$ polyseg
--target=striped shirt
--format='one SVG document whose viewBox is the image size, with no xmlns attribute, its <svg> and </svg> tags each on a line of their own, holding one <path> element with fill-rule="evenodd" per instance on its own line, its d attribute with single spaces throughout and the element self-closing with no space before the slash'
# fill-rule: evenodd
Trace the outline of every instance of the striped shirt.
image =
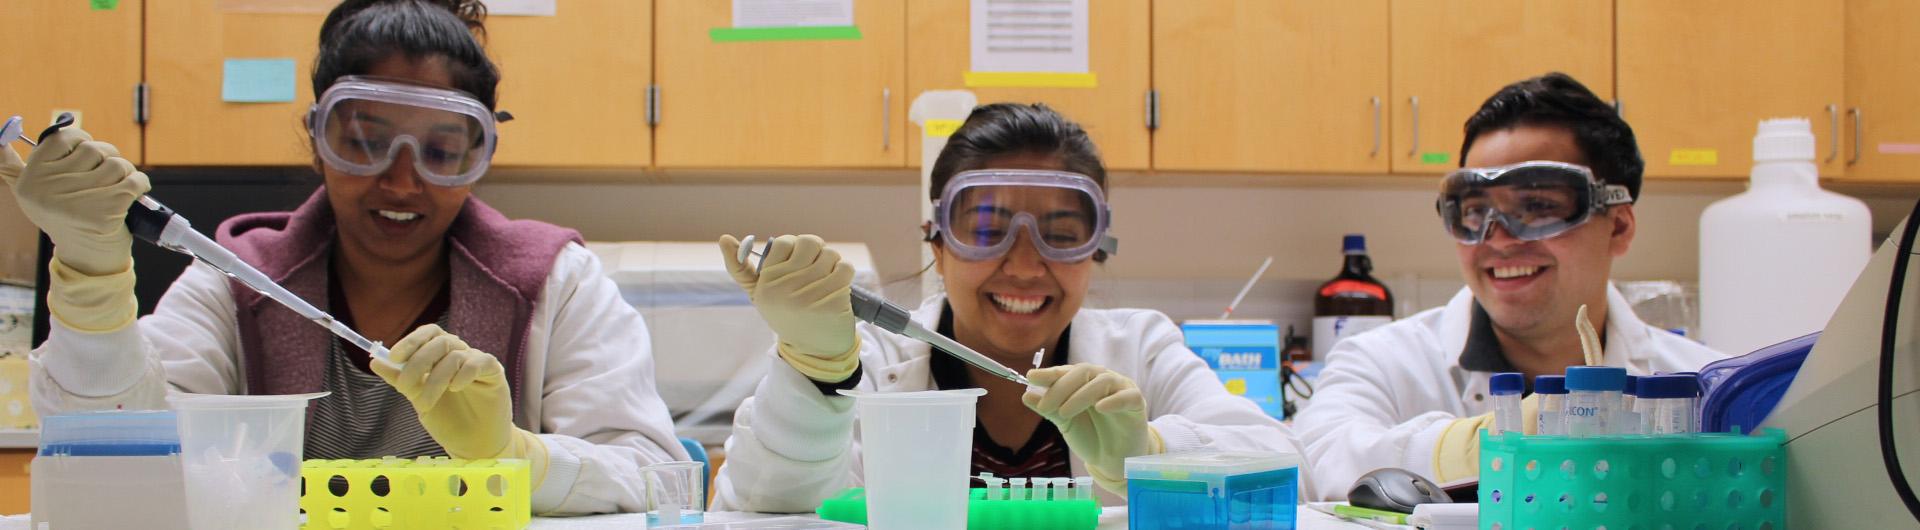
<svg viewBox="0 0 1920 530">
<path fill-rule="evenodd" d="M 446 452 L 423 427 L 414 408 L 406 398 L 367 368 L 371 358 L 367 352 L 336 338 L 331 343 L 324 373 L 323 389 L 331 393 L 310 403 L 312 411 L 305 434 L 304 459 L 362 459 L 392 456 L 407 458 L 422 456 L 445 456 Z M 444 286 L 416 319 L 413 327 L 430 323 L 447 326 L 448 288 Z M 335 317 L 352 328 L 353 320 L 336 276 L 328 283 Z"/>
</svg>

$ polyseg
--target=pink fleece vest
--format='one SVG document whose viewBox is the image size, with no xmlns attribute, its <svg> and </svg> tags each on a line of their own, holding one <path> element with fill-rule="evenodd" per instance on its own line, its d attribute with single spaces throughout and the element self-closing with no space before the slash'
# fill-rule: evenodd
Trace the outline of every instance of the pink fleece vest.
<svg viewBox="0 0 1920 530">
<path fill-rule="evenodd" d="M 476 198 L 469 198 L 448 230 L 450 282 L 448 329 L 472 346 L 500 358 L 514 394 L 515 424 L 528 425 L 520 406 L 526 347 L 534 308 L 557 257 L 567 243 L 583 241 L 577 231 L 537 221 L 509 219 Z M 330 252 L 334 246 L 336 226 L 324 186 L 294 211 L 245 214 L 224 221 L 216 231 L 217 241 L 295 294 L 325 310 L 328 304 Z M 235 300 L 242 349 L 241 368 L 249 395 L 319 392 L 332 336 L 327 330 L 234 281 L 230 286 Z"/>
</svg>

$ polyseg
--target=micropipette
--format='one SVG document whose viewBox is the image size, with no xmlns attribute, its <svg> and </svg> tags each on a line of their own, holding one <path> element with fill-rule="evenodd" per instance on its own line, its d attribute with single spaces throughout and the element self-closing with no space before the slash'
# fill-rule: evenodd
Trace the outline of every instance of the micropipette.
<svg viewBox="0 0 1920 530">
<path fill-rule="evenodd" d="M 380 343 L 366 338 L 325 312 L 313 306 L 287 290 L 216 242 L 193 229 L 187 219 L 150 197 L 142 195 L 128 210 L 126 221 L 131 235 L 162 248 L 193 257 L 330 331 L 335 335 L 368 352 L 374 357 L 391 362 L 387 348 Z M 71 125 L 75 122 L 70 114 L 62 114 L 41 136 L 41 141 L 57 130 Z"/>
<path fill-rule="evenodd" d="M 888 331 L 922 341 L 992 375 L 1024 385 L 1030 384 L 1023 375 L 986 356 L 951 339 L 913 322 L 909 311 L 889 302 L 879 295 L 857 286 L 851 286 L 851 300 L 853 312 L 856 317 Z M 750 255 L 760 256 L 762 260 L 755 267 L 756 277 L 764 263 L 765 254 L 771 248 L 772 240 L 768 241 L 765 247 L 756 252 L 752 247 L 755 237 L 750 235 L 743 239 L 735 261 L 744 265 Z"/>
</svg>

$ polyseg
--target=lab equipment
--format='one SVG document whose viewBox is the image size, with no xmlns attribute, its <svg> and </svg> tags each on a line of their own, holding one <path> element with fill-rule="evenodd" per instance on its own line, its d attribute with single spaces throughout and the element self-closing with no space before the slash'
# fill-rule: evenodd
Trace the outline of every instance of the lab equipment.
<svg viewBox="0 0 1920 530">
<path fill-rule="evenodd" d="M 1181 329 L 1187 347 L 1202 359 L 1214 372 L 1228 392 L 1254 402 L 1268 415 L 1278 419 L 1285 418 L 1279 350 L 1279 327 L 1272 322 L 1261 320 L 1192 320 L 1181 323 Z"/>
<path fill-rule="evenodd" d="M 1256 529 L 1291 530 L 1297 519 L 1300 455 L 1288 453 L 1231 452 L 1200 452 L 1196 453 L 1172 453 L 1126 458 L 1126 471 L 1129 527 L 1197 530 Z"/>
<path fill-rule="evenodd" d="M 1672 281 L 1615 281 L 1614 285 L 1627 301 L 1636 316 L 1649 325 L 1684 337 L 1695 338 L 1699 336 L 1699 313 L 1697 285 L 1680 283 Z"/>
<path fill-rule="evenodd" d="M 180 442 L 173 411 L 102 411 L 45 417 L 40 436 L 40 447 L 30 466 L 30 519 L 35 528 L 129 528 L 181 530 L 189 529 L 182 485 Z M 102 509 L 102 500 L 110 500 L 113 509 Z"/>
<path fill-rule="evenodd" d="M 703 522 L 706 505 L 703 482 L 706 476 L 706 464 L 694 461 L 678 461 L 652 464 L 641 468 L 647 491 L 647 498 L 653 506 L 648 512 L 648 526 L 673 525 Z"/>
<path fill-rule="evenodd" d="M 1067 485 L 1071 483 L 1067 477 L 1032 477 L 1030 482 L 1037 485 L 1028 496 L 1013 496 L 1010 491 L 997 488 L 994 484 L 1011 482 L 1007 479 L 983 473 L 978 478 L 987 483 L 987 488 L 974 488 L 969 491 L 967 510 L 967 527 L 971 530 L 1018 530 L 1022 529 L 1073 530 L 1090 530 L 1097 526 L 1101 510 L 1090 489 L 1093 485 L 1090 477 L 1080 477 L 1086 480 L 1079 491 L 1072 491 Z M 865 524 L 868 511 L 867 489 L 851 488 L 822 502 L 817 512 L 823 519 L 853 523 Z M 1016 477 L 1010 481 L 1028 482 L 1029 478 Z"/>
<path fill-rule="evenodd" d="M 894 333 L 920 340 L 992 375 L 1024 385 L 1029 384 L 1025 376 L 982 354 L 913 321 L 909 311 L 888 301 L 884 297 L 857 286 L 851 286 L 850 297 L 855 317 Z M 749 255 L 762 256 L 762 260 L 755 265 L 755 274 L 764 263 L 764 257 L 773 244 L 770 239 L 760 251 L 753 251 L 754 236 L 749 235 L 742 239 L 739 252 L 734 258 L 738 263 L 747 264 Z"/>
<path fill-rule="evenodd" d="M 661 530 L 863 530 L 865 526 L 825 520 L 794 516 L 742 521 L 724 521 L 695 523 L 680 525 L 670 525 L 651 527 Z"/>
<path fill-rule="evenodd" d="M 1692 375 L 1661 375 L 1641 377 L 1638 389 L 1641 394 L 1639 416 L 1641 423 L 1637 433 L 1652 435 L 1692 434 L 1698 430 L 1695 416 L 1700 390 L 1698 379 Z"/>
<path fill-rule="evenodd" d="M 1348 234 L 1343 237 L 1342 245 L 1344 260 L 1341 271 L 1332 279 L 1320 285 L 1315 294 L 1312 336 L 1312 356 L 1309 360 L 1323 360 L 1334 345 L 1345 338 L 1390 323 L 1393 317 L 1394 298 L 1386 285 L 1371 275 L 1372 263 L 1366 251 L 1364 234 Z"/>
<path fill-rule="evenodd" d="M 308 401 L 328 394 L 324 392 L 293 395 L 234 395 L 172 394 L 166 399 L 177 415 L 184 476 L 188 519 L 193 528 L 244 528 L 258 530 L 293 530 L 299 526 L 299 489 L 301 482 L 300 457 L 304 440 L 305 412 Z"/>
<path fill-rule="evenodd" d="M 1382 468 L 1371 471 L 1360 477 L 1350 489 L 1347 496 L 1349 503 L 1354 506 L 1402 514 L 1411 514 L 1418 505 L 1453 502 L 1451 497 L 1438 485 L 1417 473 L 1399 468 Z"/>
<path fill-rule="evenodd" d="M 1494 373 L 1490 378 L 1490 397 L 1494 411 L 1495 420 L 1489 434 L 1497 435 L 1506 432 L 1524 432 L 1524 424 L 1521 415 L 1521 396 L 1523 389 L 1524 375 L 1519 372 Z"/>
<path fill-rule="evenodd" d="M 1535 378 L 1534 392 L 1539 395 L 1540 400 L 1536 427 L 1539 435 L 1566 435 L 1565 411 L 1568 394 L 1564 376 L 1552 375 L 1542 375 Z"/>
<path fill-rule="evenodd" d="M 1409 514 L 1356 506 L 1348 504 L 1336 504 L 1333 508 L 1333 514 L 1349 520 L 1369 521 L 1397 525 L 1407 524 Z"/>
<path fill-rule="evenodd" d="M 1620 393 L 1624 386 L 1625 369 L 1618 367 L 1594 366 L 1576 366 L 1567 368 L 1565 383 L 1569 393 L 1566 403 L 1566 435 L 1577 438 L 1611 434 L 1609 422 L 1618 405 Z"/>
<path fill-rule="evenodd" d="M 935 205 L 935 236 L 943 237 L 947 250 L 962 259 L 973 261 L 992 259 L 1005 255 L 1016 241 L 1023 226 L 1029 240 L 1044 259 L 1057 262 L 1080 262 L 1103 252 L 1109 256 L 1117 252 L 1117 240 L 1107 235 L 1111 215 L 1102 188 L 1090 177 L 1074 172 L 1041 170 L 972 170 L 953 175 Z"/>
<path fill-rule="evenodd" d="M 1786 528 L 1789 509 L 1789 463 L 1784 433 L 1776 429 L 1754 436 L 1719 433 L 1690 436 L 1569 438 L 1557 436 L 1523 436 L 1517 433 L 1482 437 L 1478 506 L 1480 529 L 1575 528 L 1596 529 Z"/>
<path fill-rule="evenodd" d="M 1744 355 L 1713 362 L 1701 368 L 1697 375 L 1702 388 L 1698 424 L 1700 432 L 1736 432 L 1749 433 L 1760 425 L 1780 404 L 1821 335 L 1816 332 Z"/>
<path fill-rule="evenodd" d="M 442 457 L 388 458 L 347 460 L 306 460 L 301 465 L 302 493 L 299 506 L 309 516 L 304 530 L 369 530 L 391 528 L 428 528 L 523 529 L 531 519 L 530 501 L 532 488 L 528 461 L 522 460 L 464 460 Z"/>
<path fill-rule="evenodd" d="M 375 176 L 388 169 L 403 147 L 410 147 L 414 170 L 424 181 L 444 187 L 471 185 L 485 174 L 497 145 L 497 123 L 511 116 L 491 111 L 473 95 L 455 89 L 427 86 L 390 78 L 342 76 L 321 95 L 308 113 L 308 130 L 320 159 L 329 167 L 357 176 Z"/>
<path fill-rule="evenodd" d="M 1226 308 L 1218 319 L 1224 320 L 1229 319 L 1232 313 L 1270 267 L 1273 261 L 1273 257 L 1268 255 L 1263 262 L 1253 275 L 1243 286 Z"/>
<path fill-rule="evenodd" d="M 1546 161 L 1528 161 L 1495 168 L 1463 168 L 1444 177 L 1436 207 L 1446 230 L 1462 244 L 1474 245 L 1484 241 L 1492 224 L 1499 223 L 1506 233 L 1519 240 L 1533 241 L 1551 238 L 1586 223 L 1596 213 L 1614 205 L 1631 204 L 1635 200 L 1627 186 L 1603 183 L 1586 166 Z"/>
<path fill-rule="evenodd" d="M 1711 204 L 1701 213 L 1699 257 L 1701 339 L 1707 346 L 1736 356 L 1825 327 L 1872 253 L 1872 222 L 1868 207 L 1858 199 L 1821 189 L 1815 159 L 1815 140 L 1808 119 L 1795 118 L 1760 121 L 1753 142 L 1754 162 L 1747 191 Z"/>
<path fill-rule="evenodd" d="M 22 118 L 19 116 L 13 116 L 0 123 L 0 148 L 7 148 L 8 144 L 16 140 L 23 140 L 31 146 L 38 146 L 33 141 L 26 138 L 23 133 Z"/>
<path fill-rule="evenodd" d="M 864 482 L 872 499 L 868 512 L 869 525 L 875 530 L 911 529 L 922 530 L 959 530 L 967 527 L 967 477 L 977 397 L 986 394 L 983 388 L 951 390 L 883 393 L 840 390 L 840 394 L 854 397 L 864 461 Z"/>
<path fill-rule="evenodd" d="M 1474 503 L 1455 503 L 1451 504 L 1426 504 L 1418 506 L 1408 518 L 1406 523 L 1422 530 L 1471 530 L 1478 529 L 1478 505 Z"/>
</svg>

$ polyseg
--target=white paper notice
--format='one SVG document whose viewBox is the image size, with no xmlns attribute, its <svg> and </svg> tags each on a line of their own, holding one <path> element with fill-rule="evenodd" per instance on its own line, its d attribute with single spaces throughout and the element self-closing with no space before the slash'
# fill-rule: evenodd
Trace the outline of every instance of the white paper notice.
<svg viewBox="0 0 1920 530">
<path fill-rule="evenodd" d="M 971 0 L 971 72 L 1018 72 L 1085 73 L 1089 71 L 1088 0 Z"/>
<path fill-rule="evenodd" d="M 513 16 L 544 16 L 551 17 L 557 14 L 557 0 L 483 0 L 488 15 Z"/>
<path fill-rule="evenodd" d="M 733 12 L 733 28 L 766 27 L 821 27 L 854 26 L 853 0 L 732 0 Z"/>
</svg>

